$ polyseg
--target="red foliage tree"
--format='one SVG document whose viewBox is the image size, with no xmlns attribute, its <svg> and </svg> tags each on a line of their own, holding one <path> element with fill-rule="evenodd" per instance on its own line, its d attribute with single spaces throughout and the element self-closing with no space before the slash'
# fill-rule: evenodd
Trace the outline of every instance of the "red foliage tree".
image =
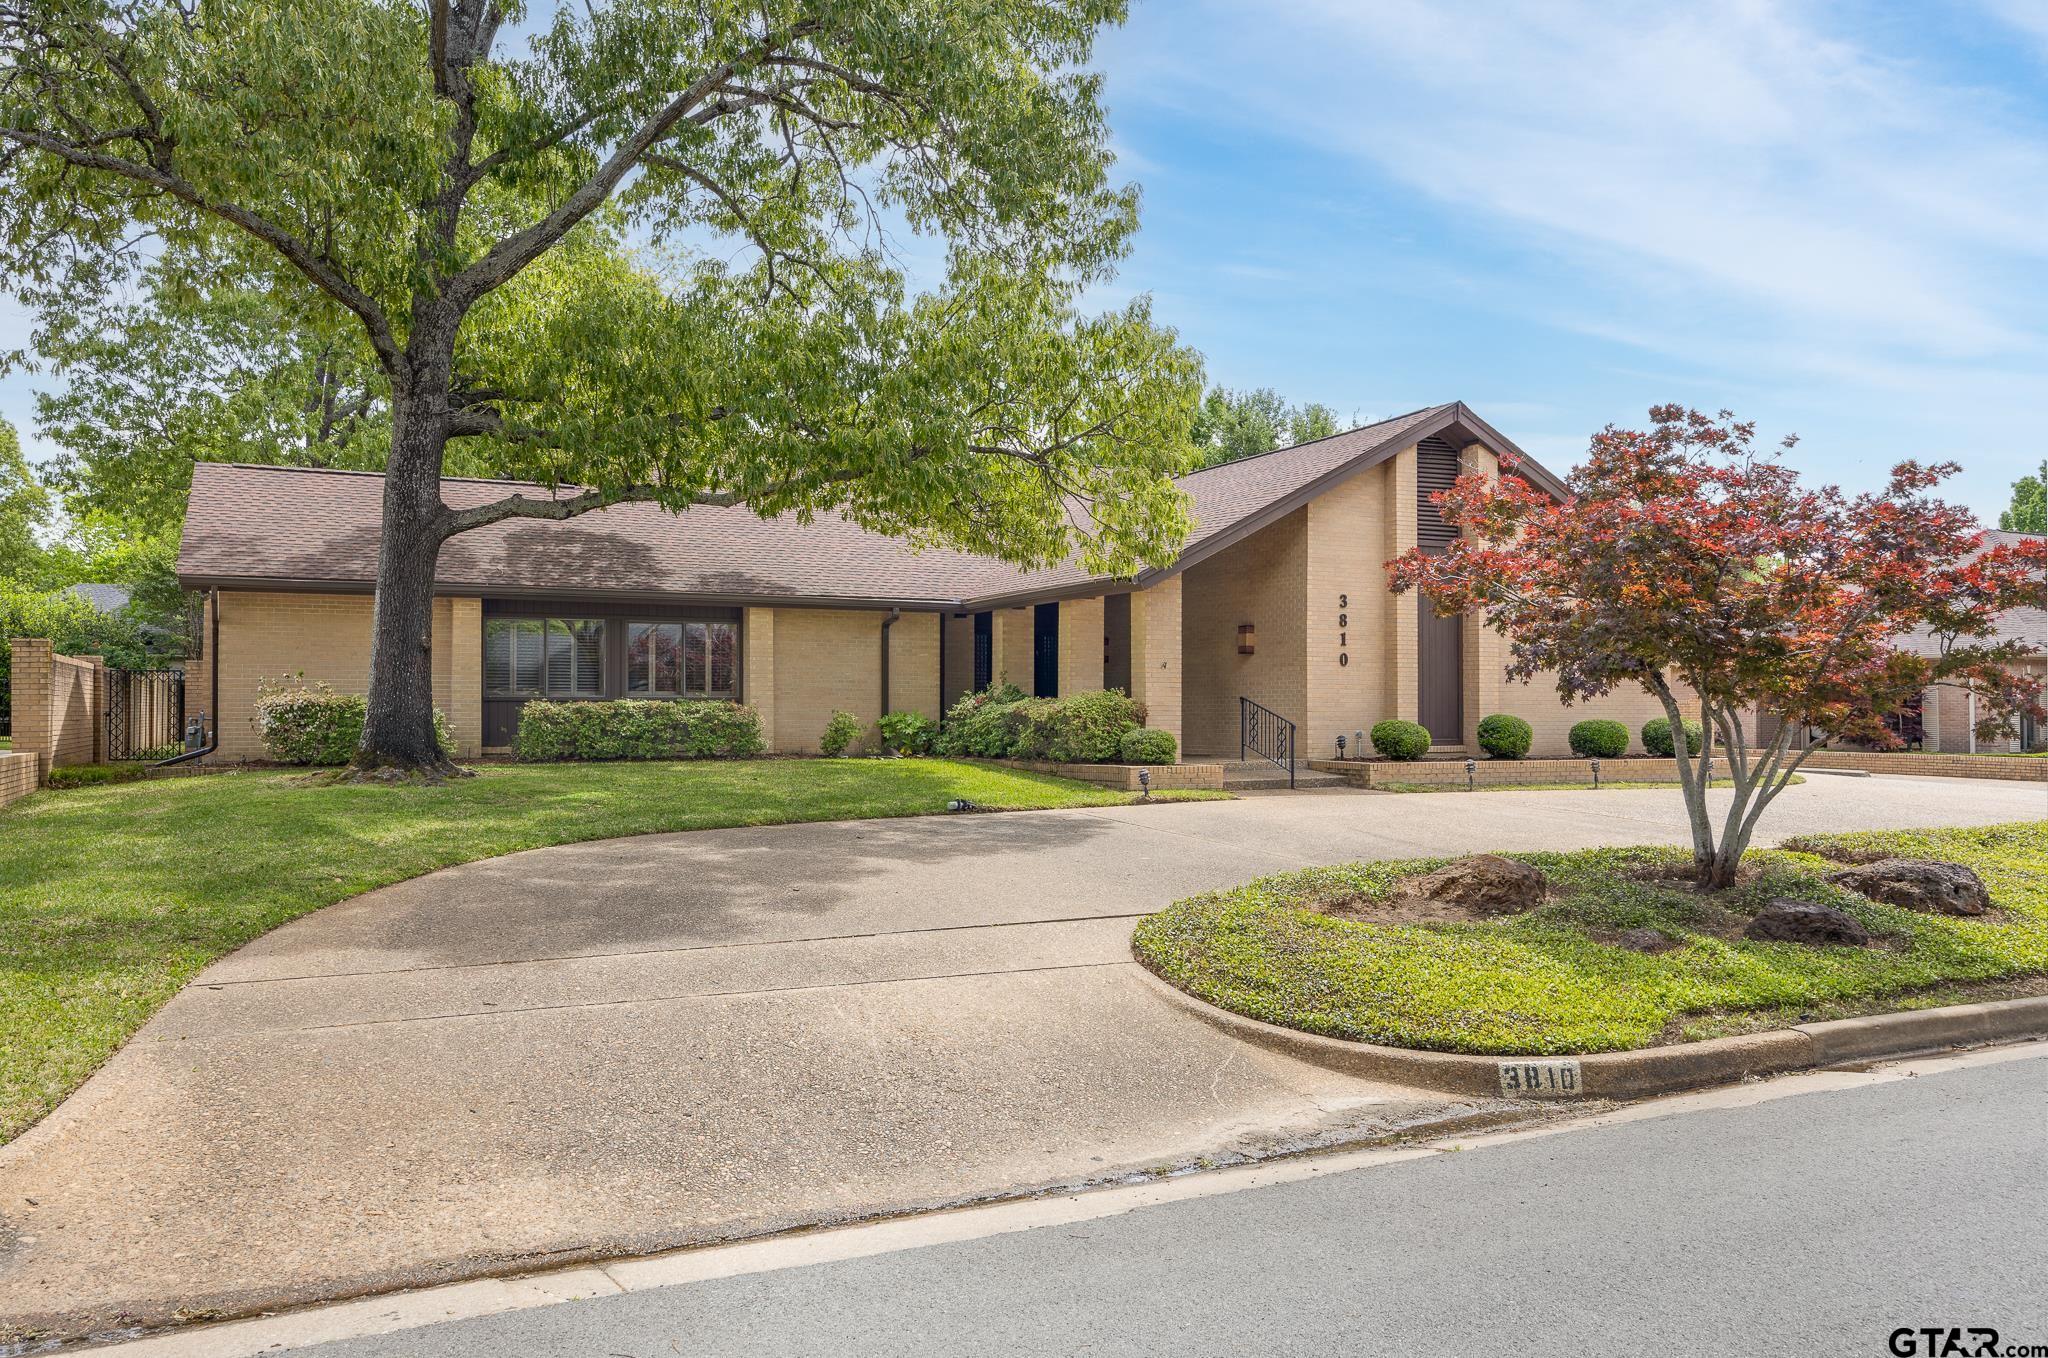
<svg viewBox="0 0 2048 1358">
<path fill-rule="evenodd" d="M 1550 673 L 1566 704 L 1636 685 L 1658 697 L 1676 732 L 1692 704 L 1708 736 L 1696 758 L 1675 746 L 1700 881 L 1717 888 L 1729 886 L 1760 817 L 1815 747 L 1840 738 L 1883 748 L 1899 742 L 1884 720 L 1931 685 L 1976 693 L 1982 735 L 2008 730 L 2017 713 L 2041 714 L 2041 683 L 2014 668 L 2034 647 L 1992 640 L 2001 611 L 2042 600 L 2043 542 L 1988 547 L 1971 514 L 1930 494 L 1958 466 L 1900 463 L 1881 492 L 1848 497 L 1835 487 L 1804 488 L 1793 470 L 1756 448 L 1754 424 L 1660 405 L 1647 432 L 1608 427 L 1593 438 L 1587 461 L 1568 478 L 1566 499 L 1556 502 L 1516 476 L 1465 475 L 1434 498 L 1463 536 L 1440 555 L 1414 549 L 1387 564 L 1393 590 L 1419 589 L 1440 615 L 1479 609 L 1510 644 L 1509 676 L 1525 682 Z M 1705 793 L 1717 749 L 1734 783 L 1718 831 Z"/>
</svg>

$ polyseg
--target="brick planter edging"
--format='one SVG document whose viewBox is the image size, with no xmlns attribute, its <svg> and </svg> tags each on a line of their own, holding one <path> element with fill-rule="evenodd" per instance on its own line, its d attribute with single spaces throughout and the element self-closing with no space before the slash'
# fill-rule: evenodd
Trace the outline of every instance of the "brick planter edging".
<svg viewBox="0 0 2048 1358">
<path fill-rule="evenodd" d="M 1806 766 L 1858 771 L 1865 773 L 2048 782 L 2048 756 L 1974 755 L 1959 753 L 1925 753 L 1870 751 L 1817 750 L 1808 756 Z"/>
<path fill-rule="evenodd" d="M 1510 1070 L 1522 1081 L 1524 1098 L 1636 1098 L 1858 1060 L 1898 1057 L 1945 1048 L 2048 1035 L 2048 995 L 1868 1016 L 1669 1046 L 1573 1056 L 1481 1056 L 1391 1047 L 1322 1036 L 1263 1022 L 1211 1005 L 1160 978 L 1140 963 L 1147 981 L 1158 993 L 1196 1018 L 1251 1044 L 1346 1074 L 1476 1096 L 1517 1096 L 1505 1089 Z M 1527 1088 L 1566 1063 L 1575 1065 L 1574 1088 Z"/>
<path fill-rule="evenodd" d="M 1424 759 L 1411 761 L 1310 759 L 1306 762 L 1312 770 L 1338 774 L 1363 787 L 1397 784 L 1464 787 L 1467 778 L 1463 759 Z M 1591 787 L 1593 780 L 1589 760 L 1574 758 L 1497 760 L 1475 759 L 1472 779 L 1480 786 L 1512 786 L 1518 784 L 1581 783 Z M 1674 762 L 1670 757 L 1626 756 L 1601 760 L 1601 782 L 1679 781 Z M 1717 759 L 1716 777 L 1726 776 L 1726 761 Z"/>
<path fill-rule="evenodd" d="M 1220 764 L 1125 765 L 1121 764 L 1067 764 L 1045 761 L 999 759 L 978 761 L 993 765 L 1058 776 L 1134 792 L 1142 790 L 1137 776 L 1141 768 L 1150 773 L 1150 791 L 1181 790 L 1222 790 L 1224 786 L 1224 767 Z"/>
</svg>

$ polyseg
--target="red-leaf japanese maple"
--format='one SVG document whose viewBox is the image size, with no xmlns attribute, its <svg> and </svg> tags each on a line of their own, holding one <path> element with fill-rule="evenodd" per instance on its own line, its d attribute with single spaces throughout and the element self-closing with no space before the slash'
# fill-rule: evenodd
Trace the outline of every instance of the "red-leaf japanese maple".
<svg viewBox="0 0 2048 1358">
<path fill-rule="evenodd" d="M 1478 610 L 1509 641 L 1509 676 L 1524 681 L 1551 674 L 1567 704 L 1635 685 L 1658 697 L 1675 730 L 1693 707 L 1708 736 L 1696 757 L 1675 753 L 1702 883 L 1729 886 L 1761 815 L 1816 746 L 1837 739 L 1886 748 L 1899 742 L 1885 720 L 1931 685 L 1975 693 L 1981 735 L 2009 731 L 2017 713 L 2041 714 L 2041 683 L 2015 667 L 2034 647 L 1994 636 L 2000 612 L 2042 600 L 2043 541 L 1988 546 L 1970 514 L 1930 493 L 1959 467 L 1901 462 L 1881 492 L 1850 497 L 1833 486 L 1805 488 L 1792 468 L 1756 447 L 1754 424 L 1660 405 L 1648 431 L 1604 428 L 1557 502 L 1514 475 L 1466 474 L 1434 498 L 1463 535 L 1440 555 L 1414 549 L 1387 564 L 1393 590 L 1419 589 L 1439 614 Z M 1710 761 L 1718 751 L 1733 781 L 1733 794 L 1717 829 L 1707 801 Z"/>
</svg>

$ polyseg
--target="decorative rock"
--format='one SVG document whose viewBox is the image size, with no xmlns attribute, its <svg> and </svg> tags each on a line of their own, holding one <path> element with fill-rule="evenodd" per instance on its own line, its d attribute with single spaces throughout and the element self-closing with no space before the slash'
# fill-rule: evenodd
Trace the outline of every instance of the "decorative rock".
<svg viewBox="0 0 2048 1358">
<path fill-rule="evenodd" d="M 1548 888 L 1547 878 L 1537 868 L 1496 855 L 1483 854 L 1459 860 L 1415 880 L 1410 892 L 1439 902 L 1461 906 L 1481 914 L 1506 914 L 1532 908 L 1542 903 Z"/>
<path fill-rule="evenodd" d="M 1976 872 L 1962 865 L 1926 860 L 1886 859 L 1833 872 L 1826 879 L 1873 900 L 1927 913 L 1966 916 L 1982 914 L 1991 905 L 1988 891 Z"/>
<path fill-rule="evenodd" d="M 1651 954 L 1663 953 L 1678 946 L 1677 942 L 1656 929 L 1640 927 L 1627 930 L 1616 939 L 1616 946 L 1633 951 Z"/>
<path fill-rule="evenodd" d="M 1780 898 L 1769 901 L 1744 930 L 1744 938 L 1756 941 L 1786 942 L 1811 945 L 1863 946 L 1869 943 L 1869 934 L 1857 920 L 1834 907 L 1806 901 Z"/>
</svg>

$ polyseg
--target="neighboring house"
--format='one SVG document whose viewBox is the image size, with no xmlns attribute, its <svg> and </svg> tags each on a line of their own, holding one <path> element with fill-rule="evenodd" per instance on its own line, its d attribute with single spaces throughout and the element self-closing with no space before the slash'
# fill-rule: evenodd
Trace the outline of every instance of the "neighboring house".
<svg viewBox="0 0 2048 1358">
<path fill-rule="evenodd" d="M 1116 686 L 1146 704 L 1151 725 L 1174 732 L 1186 758 L 1238 757 L 1241 697 L 1298 724 L 1301 756 L 1331 754 L 1336 740 L 1394 716 L 1422 722 L 1445 751 L 1472 749 L 1481 716 L 1507 710 L 1533 722 L 1537 754 L 1563 754 L 1572 721 L 1608 715 L 1635 727 L 1660 711 L 1645 693 L 1620 694 L 1568 711 L 1547 684 L 1510 685 L 1503 676 L 1504 642 L 1472 617 L 1440 619 L 1387 589 L 1382 563 L 1416 543 L 1444 543 L 1451 531 L 1427 500 L 1464 468 L 1497 474 L 1497 456 L 1520 451 L 1459 402 L 1186 476 L 1197 524 L 1177 561 L 1124 580 L 1094 577 L 1073 566 L 1028 573 L 989 558 L 913 547 L 834 517 L 761 519 L 743 508 L 696 507 L 679 514 L 633 503 L 559 522 L 510 520 L 452 538 L 441 552 L 432 637 L 436 695 L 463 754 L 506 747 L 530 698 L 724 697 L 755 706 L 772 750 L 811 751 L 835 707 L 871 722 L 888 709 L 940 714 L 963 692 L 1003 677 L 1041 696 Z M 213 592 L 200 636 L 209 645 L 218 619 L 220 698 L 211 694 L 213 659 L 189 665 L 188 711 L 216 714 L 223 757 L 260 755 L 252 714 L 258 682 L 300 673 L 348 691 L 365 689 L 383 481 L 373 474 L 202 463 L 195 471 L 178 568 L 185 587 Z M 447 480 L 442 495 L 456 508 L 495 500 L 514 488 L 505 483 Z M 1524 456 L 1519 474 L 1556 494 L 1557 478 Z"/>
<path fill-rule="evenodd" d="M 65 593 L 86 600 L 98 613 L 117 614 L 127 608 L 132 599 L 132 591 L 125 586 L 99 583 L 77 583 L 66 588 Z"/>
<path fill-rule="evenodd" d="M 2028 751 L 2048 748 L 2048 733 L 2030 718 L 2020 718 L 2003 737 L 1981 738 L 1975 730 L 1979 717 L 1975 695 L 1952 687 L 1936 686 L 1927 688 L 1918 700 L 1892 722 L 1901 738 L 1930 752 L 1969 753 Z M 2048 609 L 2038 605 L 2014 609 L 2001 615 L 1996 632 L 1988 642 L 2020 641 L 2038 652 L 2020 662 L 2022 669 L 2038 678 L 2048 677 L 2048 655 L 2039 649 L 2048 645 Z M 2021 543 L 2041 536 L 1993 529 L 1986 534 L 1986 546 Z M 1939 640 L 1923 633 L 1908 639 L 1903 647 L 1924 655 L 1938 655 Z"/>
</svg>

